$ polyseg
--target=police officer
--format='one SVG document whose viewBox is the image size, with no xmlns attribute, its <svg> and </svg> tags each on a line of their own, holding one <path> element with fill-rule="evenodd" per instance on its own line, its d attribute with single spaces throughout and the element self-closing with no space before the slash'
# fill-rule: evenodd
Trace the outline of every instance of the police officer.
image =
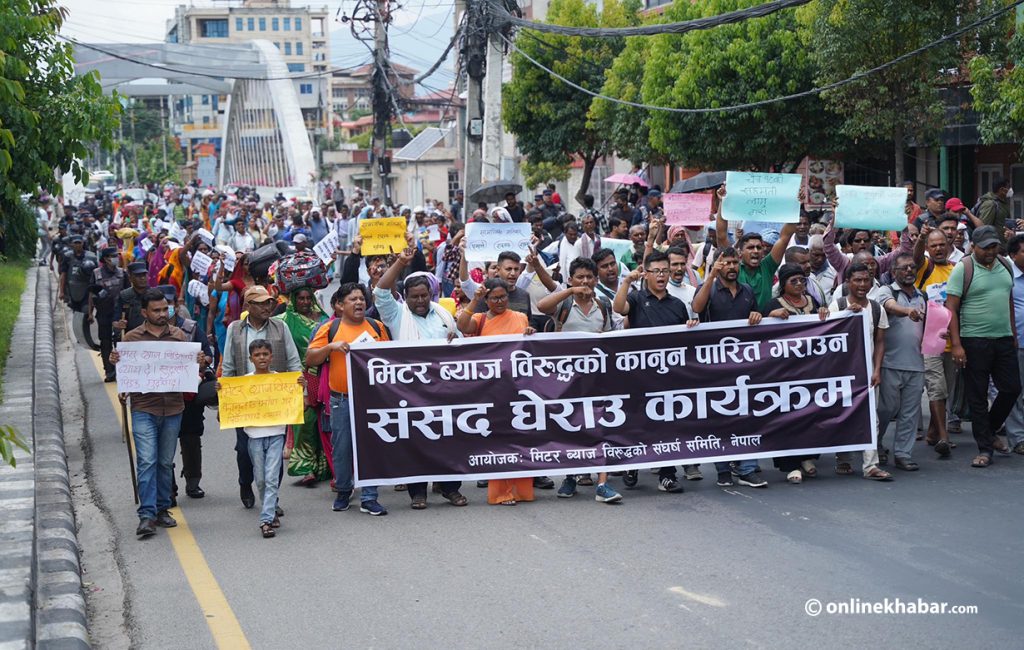
<svg viewBox="0 0 1024 650">
<path fill-rule="evenodd" d="M 119 319 L 114 324 L 114 329 L 121 333 L 134 329 L 142 325 L 143 321 L 141 310 L 141 297 L 148 287 L 148 271 L 146 263 L 141 261 L 128 264 L 128 278 L 130 286 L 119 293 L 115 304 L 115 313 Z"/>
<path fill-rule="evenodd" d="M 56 262 L 58 270 L 59 269 L 64 257 L 66 251 L 70 249 L 69 235 L 67 230 L 68 226 L 66 221 L 61 220 L 57 225 L 58 231 L 51 245 L 49 262 L 50 270 L 54 270 L 54 262 Z"/>
<path fill-rule="evenodd" d="M 116 247 L 106 247 L 100 250 L 100 265 L 94 272 L 89 299 L 89 307 L 86 313 L 87 323 L 95 313 L 100 343 L 100 350 L 105 372 L 105 382 L 115 381 L 115 367 L 108 359 L 113 345 L 113 323 L 121 317 L 116 310 L 116 304 L 119 293 L 128 285 L 124 270 L 118 267 L 119 255 Z"/>
<path fill-rule="evenodd" d="M 95 254 L 85 250 L 85 239 L 80 235 L 74 235 L 69 238 L 71 249 L 70 253 L 65 255 L 61 263 L 59 280 L 58 299 L 67 302 L 73 311 L 82 312 L 86 310 L 89 294 L 89 288 L 92 283 L 93 271 L 97 268 L 98 264 Z"/>
</svg>

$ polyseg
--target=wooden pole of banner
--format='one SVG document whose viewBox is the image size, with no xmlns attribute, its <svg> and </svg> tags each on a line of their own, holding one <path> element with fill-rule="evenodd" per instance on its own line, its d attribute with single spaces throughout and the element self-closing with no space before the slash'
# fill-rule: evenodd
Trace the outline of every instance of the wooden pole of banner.
<svg viewBox="0 0 1024 650">
<path fill-rule="evenodd" d="M 126 401 L 122 398 L 121 403 L 122 427 L 122 433 L 125 440 L 127 449 L 135 504 L 139 504 L 139 497 L 138 486 L 135 468 L 134 451 L 132 441 L 132 437 L 129 431 L 127 405 Z"/>
</svg>

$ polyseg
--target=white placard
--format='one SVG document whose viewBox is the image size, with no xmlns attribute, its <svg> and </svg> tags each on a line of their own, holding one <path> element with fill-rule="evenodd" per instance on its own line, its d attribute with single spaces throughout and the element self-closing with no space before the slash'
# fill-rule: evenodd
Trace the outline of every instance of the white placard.
<svg viewBox="0 0 1024 650">
<path fill-rule="evenodd" d="M 200 343 L 168 342 L 145 341 L 147 342 L 121 342 L 116 346 L 120 358 L 117 364 L 117 392 L 154 393 L 197 392 L 199 383 L 199 366 L 197 358 L 201 348 Z"/>
<path fill-rule="evenodd" d="M 176 222 L 171 222 L 170 225 L 169 236 L 177 240 L 179 243 L 184 244 L 188 236 L 187 231 Z"/>
<path fill-rule="evenodd" d="M 466 225 L 466 262 L 481 262 L 497 260 L 499 253 L 506 251 L 516 252 L 522 258 L 529 254 L 532 233 L 530 224 L 524 223 L 498 224 L 473 222 Z"/>
<path fill-rule="evenodd" d="M 333 254 L 338 250 L 338 236 L 336 231 L 332 230 L 313 247 L 313 251 L 317 254 L 325 266 L 330 266 L 333 261 Z"/>
<path fill-rule="evenodd" d="M 234 270 L 236 261 L 234 253 L 229 254 L 222 254 L 222 264 L 226 272 L 230 274 Z"/>
<path fill-rule="evenodd" d="M 150 240 L 148 236 L 144 236 L 140 241 L 140 245 L 143 250 L 148 253 L 152 249 L 154 245 L 152 241 Z"/>
<path fill-rule="evenodd" d="M 441 239 L 441 235 L 439 227 L 437 224 L 432 224 L 426 228 L 426 233 L 430 242 L 436 242 Z"/>
<path fill-rule="evenodd" d="M 197 232 L 203 241 L 210 247 L 213 248 L 215 243 L 213 234 L 209 231 L 204 228 L 200 228 Z"/>
<path fill-rule="evenodd" d="M 188 294 L 198 299 L 204 307 L 209 305 L 209 293 L 207 285 L 197 280 L 193 279 L 188 283 L 187 288 Z"/>
<path fill-rule="evenodd" d="M 197 250 L 192 257 L 190 268 L 196 275 L 203 276 L 206 274 L 213 260 L 209 256 Z"/>
</svg>

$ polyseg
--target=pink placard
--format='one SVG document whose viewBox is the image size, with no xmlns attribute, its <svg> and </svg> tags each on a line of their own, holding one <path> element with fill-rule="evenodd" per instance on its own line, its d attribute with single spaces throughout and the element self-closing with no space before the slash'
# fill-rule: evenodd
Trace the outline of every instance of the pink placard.
<svg viewBox="0 0 1024 650">
<path fill-rule="evenodd" d="M 705 226 L 709 223 L 712 201 L 712 194 L 708 193 L 669 193 L 662 196 L 667 225 Z"/>
<path fill-rule="evenodd" d="M 941 337 L 943 333 L 947 332 L 951 317 L 951 313 L 940 303 L 929 300 L 928 305 L 924 331 L 921 348 L 924 355 L 940 355 L 945 351 L 947 344 L 947 339 Z"/>
</svg>

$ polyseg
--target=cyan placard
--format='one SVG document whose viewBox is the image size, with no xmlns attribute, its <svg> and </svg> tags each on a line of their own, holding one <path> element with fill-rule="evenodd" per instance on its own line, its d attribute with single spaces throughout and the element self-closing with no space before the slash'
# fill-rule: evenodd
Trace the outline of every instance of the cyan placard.
<svg viewBox="0 0 1024 650">
<path fill-rule="evenodd" d="M 799 194 L 804 177 L 799 174 L 788 174 L 728 171 L 726 179 L 727 192 L 722 209 L 723 217 L 729 221 L 762 221 L 786 223 L 798 223 L 800 211 Z"/>
<path fill-rule="evenodd" d="M 889 230 L 902 231 L 907 225 L 907 218 L 905 210 L 907 201 L 907 190 L 902 187 L 883 187 L 844 185 L 837 185 L 836 192 L 838 203 L 835 222 L 836 227 L 872 230 Z"/>
</svg>

